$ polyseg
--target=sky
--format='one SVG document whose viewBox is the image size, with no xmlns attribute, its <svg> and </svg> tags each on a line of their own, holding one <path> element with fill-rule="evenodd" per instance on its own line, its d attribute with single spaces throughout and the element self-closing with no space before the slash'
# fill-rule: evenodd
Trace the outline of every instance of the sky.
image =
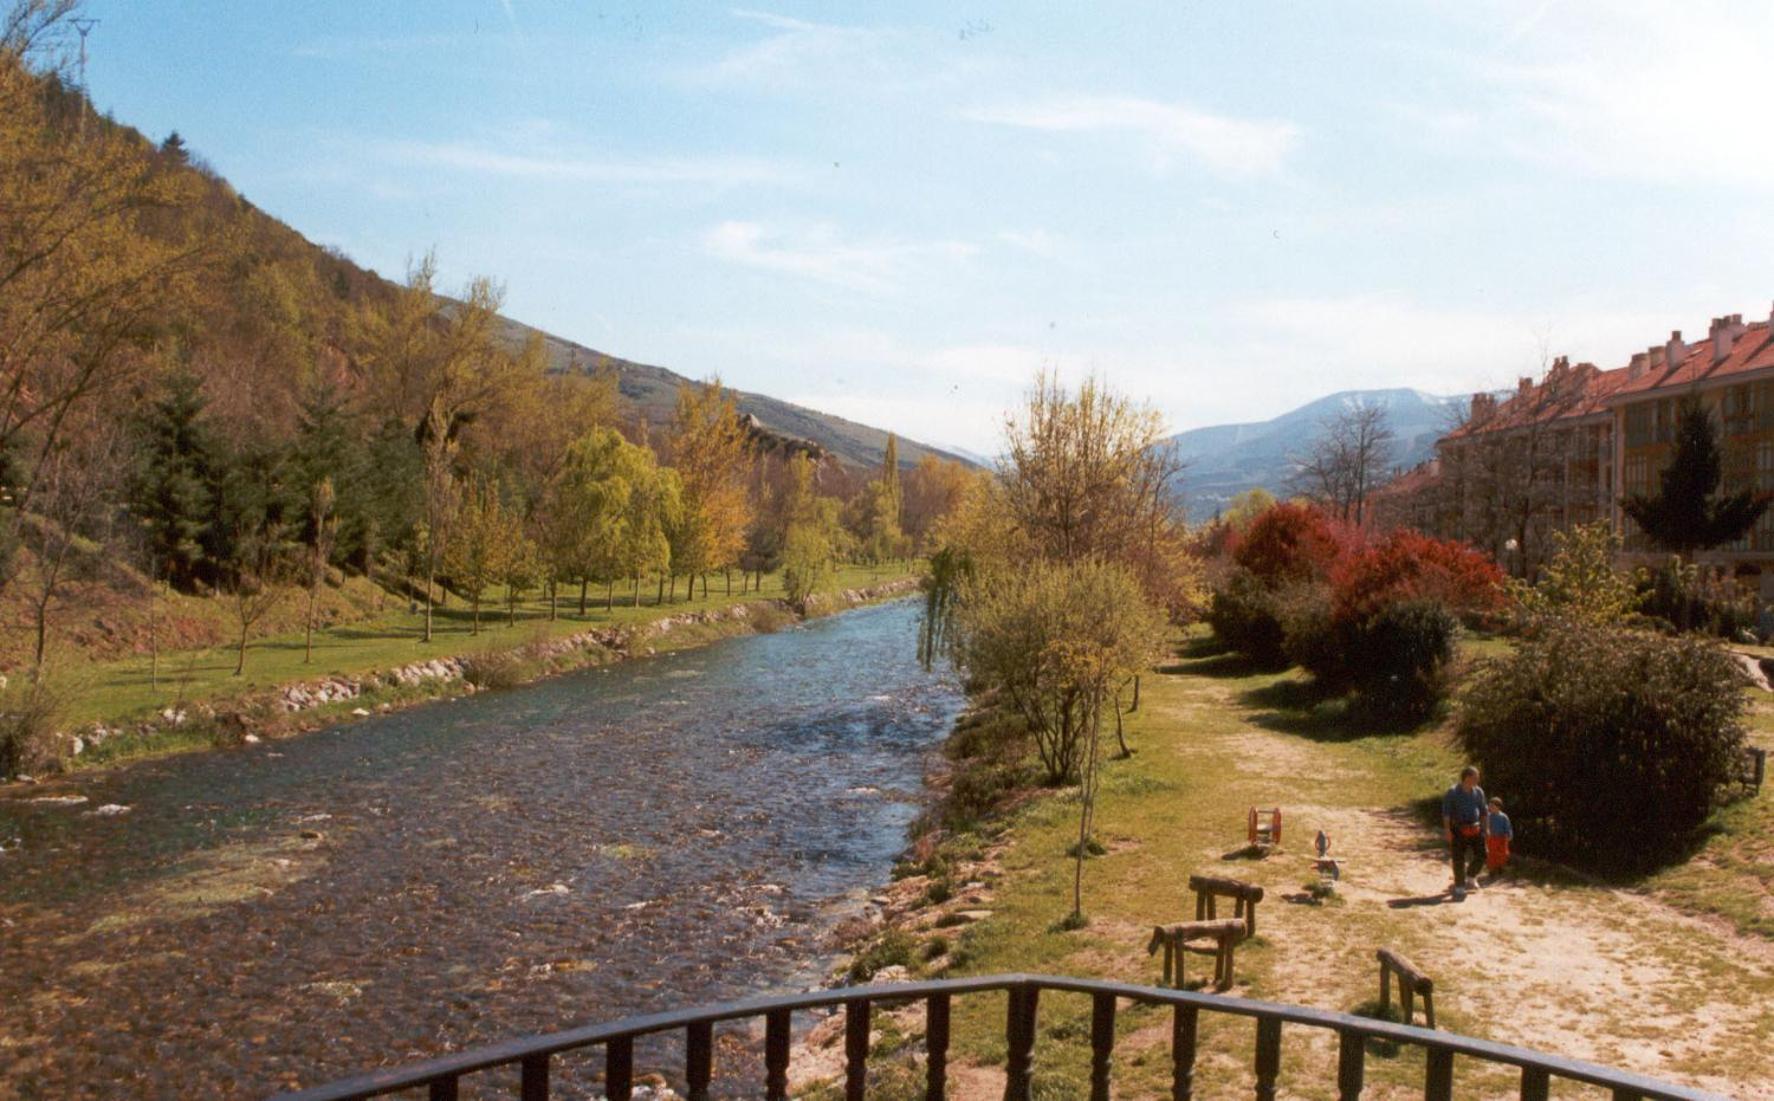
<svg viewBox="0 0 1774 1101">
<path fill-rule="evenodd" d="M 604 4 L 490 0 L 373 3 L 91 0 L 88 83 L 97 105 L 158 139 L 173 130 L 255 204 L 378 272 L 399 279 L 412 258 L 434 248 L 447 286 L 487 273 L 504 283 L 508 315 L 605 352 L 764 393 L 940 444 L 993 453 L 1004 415 L 1043 368 L 1073 382 L 1089 374 L 1160 409 L 1173 429 L 1268 418 L 1335 390 L 1405 386 L 1445 395 L 1506 386 L 1561 354 L 1611 367 L 1680 329 L 1693 341 L 1719 313 L 1766 319 L 1774 298 L 1773 5 L 1552 0 L 1197 3 Z"/>
</svg>

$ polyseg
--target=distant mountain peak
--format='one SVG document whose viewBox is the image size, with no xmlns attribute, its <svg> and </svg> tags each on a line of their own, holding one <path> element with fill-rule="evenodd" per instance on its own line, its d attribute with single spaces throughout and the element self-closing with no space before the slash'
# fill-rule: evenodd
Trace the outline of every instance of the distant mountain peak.
<svg viewBox="0 0 1774 1101">
<path fill-rule="evenodd" d="M 1314 400 L 1265 421 L 1200 427 L 1170 437 L 1177 456 L 1187 464 L 1179 482 L 1190 519 L 1200 521 L 1210 517 L 1238 494 L 1258 486 L 1285 497 L 1294 467 L 1292 460 L 1319 431 L 1323 423 L 1344 409 L 1365 404 L 1383 407 L 1396 440 L 1391 464 L 1402 469 L 1415 465 L 1433 455 L 1434 441 L 1450 429 L 1469 397 L 1436 395 L 1408 387 L 1339 391 Z"/>
</svg>

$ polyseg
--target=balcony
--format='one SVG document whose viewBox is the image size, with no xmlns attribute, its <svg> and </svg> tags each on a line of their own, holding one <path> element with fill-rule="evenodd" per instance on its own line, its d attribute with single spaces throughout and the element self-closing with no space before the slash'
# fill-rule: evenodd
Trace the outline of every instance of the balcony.
<svg viewBox="0 0 1774 1101">
<path fill-rule="evenodd" d="M 1337 1039 L 1336 1090 L 1341 1101 L 1362 1096 L 1368 1040 L 1424 1050 L 1424 1097 L 1430 1101 L 1451 1101 L 1461 1062 L 1497 1065 L 1519 1069 L 1519 1096 L 1526 1101 L 1545 1101 L 1554 1079 L 1602 1087 L 1616 1099 L 1723 1101 L 1715 1094 L 1518 1047 L 1365 1017 L 1219 995 L 1102 981 L 1037 975 L 1011 974 L 951 980 L 844 988 L 662 1013 L 516 1040 L 288 1094 L 273 1101 L 355 1101 L 424 1087 L 431 1101 L 454 1101 L 464 1078 L 497 1068 L 518 1067 L 520 1101 L 548 1101 L 551 1059 L 558 1054 L 602 1047 L 604 1058 L 604 1092 L 611 1101 L 631 1101 L 635 1077 L 634 1042 L 640 1037 L 681 1031 L 685 1045 L 683 1076 L 689 1101 L 707 1101 L 713 1084 L 713 1025 L 762 1018 L 765 1024 L 763 1096 L 771 1101 L 787 1101 L 791 1030 L 795 1012 L 842 1008 L 845 1014 L 845 1097 L 851 1101 L 866 1097 L 871 1011 L 877 1006 L 925 1003 L 925 1097 L 939 1101 L 946 1096 L 951 1001 L 958 997 L 1005 995 L 1006 1101 L 1030 1101 L 1039 1000 L 1044 992 L 1091 998 L 1091 1100 L 1106 1101 L 1111 1095 L 1116 1012 L 1121 1002 L 1174 1008 L 1170 1033 L 1170 1096 L 1181 1101 L 1193 1097 L 1198 1021 L 1203 1013 L 1246 1019 L 1254 1024 L 1254 1097 L 1273 1101 L 1280 1081 L 1285 1029 L 1333 1032 Z"/>
</svg>

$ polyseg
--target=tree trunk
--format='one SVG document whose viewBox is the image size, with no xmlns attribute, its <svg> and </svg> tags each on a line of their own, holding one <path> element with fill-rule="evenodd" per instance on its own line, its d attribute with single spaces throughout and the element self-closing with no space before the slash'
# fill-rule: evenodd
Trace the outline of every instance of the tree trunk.
<svg viewBox="0 0 1774 1101">
<path fill-rule="evenodd" d="M 243 676 L 245 659 L 248 645 L 249 625 L 243 621 L 241 628 L 238 646 L 237 663 L 233 676 Z"/>
<path fill-rule="evenodd" d="M 664 602 L 666 584 L 665 579 L 662 575 L 658 581 L 658 591 L 655 606 L 661 606 Z"/>
<path fill-rule="evenodd" d="M 428 643 L 433 640 L 433 592 L 435 581 L 435 573 L 434 568 L 428 564 L 426 583 L 426 598 L 422 641 Z"/>
<path fill-rule="evenodd" d="M 515 591 L 508 588 L 508 626 L 515 626 L 516 618 L 517 597 Z"/>
<path fill-rule="evenodd" d="M 579 600 L 579 613 L 583 618 L 587 613 L 587 595 L 588 579 L 581 577 Z"/>
<path fill-rule="evenodd" d="M 1139 674 L 1135 674 L 1133 680 L 1133 692 L 1129 713 L 1137 712 L 1140 705 L 1140 700 L 1141 678 Z"/>
<path fill-rule="evenodd" d="M 632 580 L 631 607 L 639 608 L 639 589 L 640 579 L 637 574 Z"/>
<path fill-rule="evenodd" d="M 304 664 L 312 662 L 312 639 L 318 593 L 318 579 L 315 584 L 311 586 L 305 626 L 305 651 Z"/>
<path fill-rule="evenodd" d="M 614 581 L 612 579 L 607 582 L 606 597 L 606 612 L 613 611 L 613 599 Z"/>
<path fill-rule="evenodd" d="M 472 619 L 471 634 L 478 635 L 480 624 L 480 615 L 481 601 L 480 597 L 477 593 L 472 600 Z"/>
<path fill-rule="evenodd" d="M 558 581 L 551 579 L 549 582 L 549 597 L 550 605 L 549 618 L 551 622 L 557 620 L 558 608 Z"/>
<path fill-rule="evenodd" d="M 669 596 L 670 602 L 675 603 L 676 599 L 675 593 L 676 577 L 674 572 L 669 579 Z"/>
<path fill-rule="evenodd" d="M 34 682 L 40 679 L 46 647 L 47 621 L 47 606 L 48 602 L 47 598 L 36 603 L 35 614 L 35 653 L 32 677 Z"/>
<path fill-rule="evenodd" d="M 729 598 L 732 594 L 731 581 L 731 571 L 730 568 L 723 570 L 724 575 L 725 589 L 726 594 Z M 706 580 L 705 582 L 705 590 L 706 588 Z"/>
</svg>

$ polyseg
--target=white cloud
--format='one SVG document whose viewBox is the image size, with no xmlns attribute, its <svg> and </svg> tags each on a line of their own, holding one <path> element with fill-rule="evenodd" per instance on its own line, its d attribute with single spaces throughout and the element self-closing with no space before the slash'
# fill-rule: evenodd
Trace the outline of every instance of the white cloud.
<svg viewBox="0 0 1774 1101">
<path fill-rule="evenodd" d="M 1525 10 L 1511 35 L 1496 48 L 1477 47 L 1450 60 L 1477 85 L 1462 87 L 1459 101 L 1395 105 L 1395 111 L 1444 145 L 1486 157 L 1500 153 L 1597 175 L 1671 183 L 1712 182 L 1765 190 L 1774 184 L 1774 136 L 1771 132 L 1766 62 L 1774 46 L 1774 8 L 1699 1 L 1675 5 L 1629 0 L 1552 5 L 1542 2 L 1517 5 Z"/>
<path fill-rule="evenodd" d="M 723 186 L 788 184 L 803 178 L 799 169 L 777 161 L 743 156 L 633 157 L 555 153 L 514 153 L 465 142 L 396 141 L 380 148 L 385 157 L 402 162 L 480 174 L 561 181 L 624 184 L 693 184 Z"/>
<path fill-rule="evenodd" d="M 918 269 L 963 262 L 976 254 L 976 247 L 965 242 L 947 241 L 913 242 L 891 239 L 859 241 L 845 239 L 835 228 L 822 224 L 803 229 L 787 230 L 750 221 L 729 220 L 706 231 L 701 242 L 706 253 L 724 261 L 787 274 L 846 288 L 879 292 L 898 288 Z"/>
<path fill-rule="evenodd" d="M 1130 97 L 1070 96 L 1015 105 L 973 108 L 964 115 L 973 121 L 1053 132 L 1130 132 L 1146 140 L 1160 156 L 1181 152 L 1222 174 L 1244 176 L 1277 172 L 1299 137 L 1299 129 L 1291 123 L 1277 120 L 1243 119 L 1214 114 L 1185 104 Z"/>
<path fill-rule="evenodd" d="M 1055 235 L 1043 229 L 1021 231 L 1007 230 L 996 234 L 999 240 L 1020 250 L 1045 258 L 1052 258 L 1058 255 L 1061 249 L 1061 240 Z"/>
</svg>

